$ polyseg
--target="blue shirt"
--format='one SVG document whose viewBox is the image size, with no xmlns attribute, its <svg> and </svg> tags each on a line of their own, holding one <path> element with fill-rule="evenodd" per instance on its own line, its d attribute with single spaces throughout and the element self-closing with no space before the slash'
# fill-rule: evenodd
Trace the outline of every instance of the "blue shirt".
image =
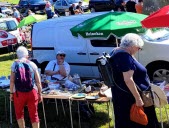
<svg viewBox="0 0 169 128">
<path fill-rule="evenodd" d="M 112 52 L 111 55 L 110 61 L 113 71 L 113 75 L 115 83 L 122 89 L 128 92 L 130 92 L 127 86 L 124 81 L 123 75 L 122 73 L 130 70 L 134 70 L 133 79 L 134 81 L 137 85 L 142 91 L 144 90 L 148 90 L 150 86 L 149 85 L 149 77 L 148 77 L 146 68 L 135 59 L 128 53 L 123 50 L 115 50 L 113 54 Z"/>
</svg>

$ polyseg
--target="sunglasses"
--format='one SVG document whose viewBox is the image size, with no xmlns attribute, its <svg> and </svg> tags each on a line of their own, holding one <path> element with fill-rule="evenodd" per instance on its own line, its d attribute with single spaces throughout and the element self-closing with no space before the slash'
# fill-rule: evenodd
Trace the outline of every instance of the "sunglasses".
<svg viewBox="0 0 169 128">
<path fill-rule="evenodd" d="M 139 47 L 138 50 L 142 50 L 143 49 Z"/>
<path fill-rule="evenodd" d="M 63 54 L 59 54 L 59 56 L 65 57 L 67 55 Z"/>
</svg>

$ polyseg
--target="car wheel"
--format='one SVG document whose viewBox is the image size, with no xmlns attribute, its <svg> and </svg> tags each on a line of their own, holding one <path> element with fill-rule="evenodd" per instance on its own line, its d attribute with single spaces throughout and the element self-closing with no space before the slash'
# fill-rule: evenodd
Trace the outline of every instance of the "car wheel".
<svg viewBox="0 0 169 128">
<path fill-rule="evenodd" d="M 92 7 L 90 10 L 91 14 L 93 12 L 97 12 L 94 10 L 96 9 Z"/>
<path fill-rule="evenodd" d="M 151 70 L 148 70 L 148 74 L 150 78 L 151 81 L 156 82 L 161 82 L 165 80 L 169 81 L 169 67 L 168 67 L 165 65 L 159 65 L 161 66 L 157 65 L 154 65 Z"/>
</svg>

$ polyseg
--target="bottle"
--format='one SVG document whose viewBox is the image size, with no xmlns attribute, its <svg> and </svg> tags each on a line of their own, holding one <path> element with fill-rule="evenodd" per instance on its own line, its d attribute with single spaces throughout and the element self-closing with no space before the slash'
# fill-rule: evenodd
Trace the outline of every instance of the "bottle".
<svg viewBox="0 0 169 128">
<path fill-rule="evenodd" d="M 81 80 L 79 75 L 78 74 L 74 74 L 73 79 L 74 83 L 75 83 L 81 87 Z"/>
</svg>

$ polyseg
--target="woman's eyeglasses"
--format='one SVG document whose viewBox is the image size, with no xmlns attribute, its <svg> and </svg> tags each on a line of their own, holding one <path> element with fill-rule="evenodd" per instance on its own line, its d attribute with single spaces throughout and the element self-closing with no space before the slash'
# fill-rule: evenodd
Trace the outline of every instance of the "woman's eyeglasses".
<svg viewBox="0 0 169 128">
<path fill-rule="evenodd" d="M 59 54 L 59 56 L 65 57 L 67 55 L 63 54 Z"/>
<path fill-rule="evenodd" d="M 142 48 L 138 47 L 138 50 L 142 50 Z"/>
</svg>

